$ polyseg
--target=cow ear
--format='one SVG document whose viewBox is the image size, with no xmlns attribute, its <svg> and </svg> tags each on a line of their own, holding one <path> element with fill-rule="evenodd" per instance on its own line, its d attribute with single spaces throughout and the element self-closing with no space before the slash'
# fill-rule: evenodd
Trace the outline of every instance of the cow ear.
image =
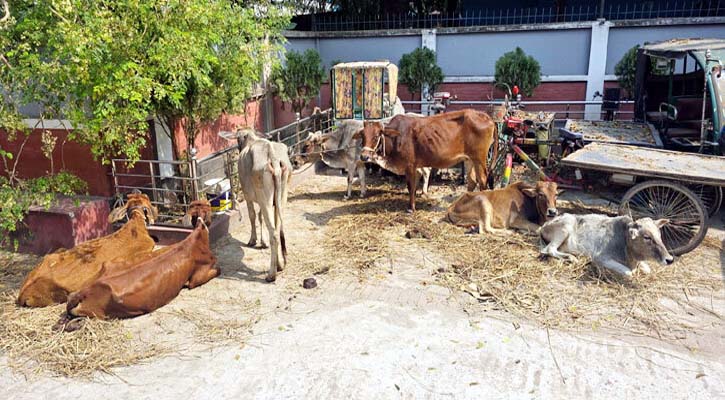
<svg viewBox="0 0 725 400">
<path fill-rule="evenodd" d="M 126 214 L 127 210 L 128 203 L 127 202 L 124 206 L 113 209 L 110 213 L 108 218 L 108 222 L 111 223 L 115 222 L 124 218 Z"/>
<path fill-rule="evenodd" d="M 150 224 L 153 224 L 158 218 L 159 214 L 158 209 L 157 207 L 152 205 L 151 208 L 151 216 L 152 220 L 148 222 L 150 222 Z"/>
<path fill-rule="evenodd" d="M 535 188 L 524 188 L 520 191 L 527 196 L 532 198 L 536 198 L 537 196 L 537 192 Z"/>
<path fill-rule="evenodd" d="M 385 128 L 383 132 L 384 134 L 385 135 L 391 137 L 396 137 L 400 135 L 400 133 L 398 130 L 387 128 Z"/>
<path fill-rule="evenodd" d="M 659 228 L 661 228 L 671 222 L 670 221 L 669 219 L 660 219 L 654 221 L 655 225 Z"/>
</svg>

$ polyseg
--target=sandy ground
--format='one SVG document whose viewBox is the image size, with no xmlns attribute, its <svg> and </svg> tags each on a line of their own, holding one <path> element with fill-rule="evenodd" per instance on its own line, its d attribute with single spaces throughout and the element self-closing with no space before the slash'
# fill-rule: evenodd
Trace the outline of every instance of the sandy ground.
<svg viewBox="0 0 725 400">
<path fill-rule="evenodd" d="M 170 335 L 180 347 L 178 353 L 114 371 L 116 376 L 98 374 L 91 380 L 58 378 L 42 375 L 27 377 L 12 372 L 0 357 L 0 399 L 56 399 L 86 397 L 119 399 L 174 398 L 205 399 L 238 398 L 272 399 L 301 398 L 402 399 L 475 398 L 575 398 L 706 399 L 725 398 L 725 331 L 721 320 L 681 344 L 602 331 L 564 332 L 544 329 L 505 313 L 490 310 L 463 293 L 452 292 L 433 283 L 437 257 L 413 246 L 403 248 L 390 264 L 391 273 L 375 273 L 363 280 L 353 274 L 329 274 L 316 276 L 319 286 L 312 290 L 300 289 L 301 277 L 291 265 L 272 286 L 262 281 L 269 261 L 269 251 L 243 247 L 249 236 L 246 214 L 241 229 L 214 247 L 224 274 L 194 291 L 185 291 L 161 312 L 198 307 L 211 299 L 223 306 L 224 296 L 242 296 L 247 302 L 259 302 L 258 321 L 246 341 L 210 348 L 182 338 L 193 333 L 182 327 L 153 328 L 153 314 L 124 322 L 147 331 L 150 336 Z M 339 177 L 305 175 L 291 196 L 285 224 L 291 251 L 314 258 L 324 235 L 326 209 L 339 202 L 346 179 Z M 725 312 L 722 301 L 714 305 L 722 316 Z M 723 241 L 722 231 L 714 231 L 714 236 Z"/>
</svg>

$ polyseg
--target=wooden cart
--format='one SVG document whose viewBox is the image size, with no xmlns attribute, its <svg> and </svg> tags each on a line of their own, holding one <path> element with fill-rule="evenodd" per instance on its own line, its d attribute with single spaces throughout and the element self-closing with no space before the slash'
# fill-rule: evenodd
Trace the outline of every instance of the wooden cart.
<svg viewBox="0 0 725 400">
<path fill-rule="evenodd" d="M 654 219 L 667 218 L 670 222 L 662 228 L 663 241 L 671 253 L 678 255 L 691 251 L 701 243 L 707 232 L 709 216 L 717 212 L 722 200 L 722 188 L 725 184 L 725 157 L 706 155 L 611 143 L 592 143 L 561 160 L 562 165 L 580 169 L 598 171 L 632 177 L 637 183 L 624 194 L 619 207 L 619 214 L 630 215 L 634 218 L 649 217 Z"/>
</svg>

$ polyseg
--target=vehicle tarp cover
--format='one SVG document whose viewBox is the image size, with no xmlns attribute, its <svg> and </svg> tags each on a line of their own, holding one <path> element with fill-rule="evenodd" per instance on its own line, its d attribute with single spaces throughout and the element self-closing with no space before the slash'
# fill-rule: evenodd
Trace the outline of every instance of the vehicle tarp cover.
<svg viewBox="0 0 725 400">
<path fill-rule="evenodd" d="M 377 61 L 375 62 L 361 62 L 341 63 L 334 66 L 332 75 L 333 83 L 333 91 L 335 115 L 335 119 L 349 119 L 359 117 L 366 119 L 380 119 L 386 117 L 383 98 L 386 90 L 384 76 L 387 71 L 388 94 L 389 104 L 395 101 L 397 94 L 397 85 L 398 67 L 387 61 Z"/>
</svg>

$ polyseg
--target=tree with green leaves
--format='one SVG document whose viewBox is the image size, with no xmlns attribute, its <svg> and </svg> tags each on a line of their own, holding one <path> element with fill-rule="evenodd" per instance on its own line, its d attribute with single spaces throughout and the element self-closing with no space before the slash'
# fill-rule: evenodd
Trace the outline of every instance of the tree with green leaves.
<svg viewBox="0 0 725 400">
<path fill-rule="evenodd" d="M 321 85 L 325 77 L 325 73 L 319 53 L 313 49 L 307 49 L 302 53 L 291 51 L 287 52 L 284 66 L 277 67 L 274 71 L 272 80 L 276 88 L 276 92 L 282 101 L 290 103 L 293 111 L 301 115 L 302 112 L 311 99 L 318 95 L 320 90 Z"/>
<path fill-rule="evenodd" d="M 507 52 L 496 61 L 495 68 L 495 83 L 502 84 L 508 85 L 510 89 L 517 85 L 524 96 L 532 96 L 534 89 L 541 83 L 540 78 L 541 74 L 539 62 L 532 56 L 527 55 L 520 47 L 516 47 L 515 51 Z"/>
<path fill-rule="evenodd" d="M 274 55 L 283 39 L 281 32 L 287 25 L 290 18 L 268 0 L 258 0 L 241 2 L 229 0 L 109 0 L 101 2 L 92 0 L 18 0 L 13 3 L 0 44 L 0 82 L 4 94 L 1 121 L 14 121 L 20 107 L 35 103 L 45 118 L 68 117 L 74 126 L 69 139 L 90 145 L 93 155 L 104 160 L 116 155 L 137 160 L 141 148 L 146 145 L 149 118 L 156 116 L 183 125 L 189 148 L 193 146 L 201 124 L 216 119 L 223 113 L 236 113 L 242 111 L 255 83 L 260 81 L 264 66 L 275 61 Z"/>
<path fill-rule="evenodd" d="M 634 94 L 636 74 L 636 62 L 639 45 L 636 45 L 627 51 L 615 66 L 615 74 L 617 77 L 620 87 L 627 91 L 630 96 Z"/>
<path fill-rule="evenodd" d="M 414 94 L 422 90 L 425 85 L 430 92 L 434 91 L 436 86 L 442 82 L 444 77 L 441 68 L 437 65 L 435 52 L 427 48 L 418 48 L 410 53 L 404 54 L 401 58 L 399 67 L 399 81 L 407 86 L 410 92 Z"/>
<path fill-rule="evenodd" d="M 104 0 L 15 0 L 9 6 L 7 0 L 0 0 L 0 128 L 10 141 L 20 140 L 20 150 L 15 152 L 0 148 L 0 155 L 7 177 L 0 179 L 0 219 L 4 220 L 0 230 L 6 231 L 20 221 L 29 204 L 47 204 L 33 194 L 48 196 L 76 191 L 79 186 L 66 175 L 46 181 L 20 179 L 15 172 L 24 146 L 30 136 L 44 134 L 44 151 L 52 152 L 56 142 L 48 131 L 41 132 L 42 121 L 49 119 L 70 120 L 73 126 L 67 128 L 69 140 L 88 145 L 96 158 L 106 161 L 115 156 L 138 160 L 142 148 L 147 145 L 149 120 L 157 116 L 167 121 L 170 128 L 181 123 L 186 134 L 187 150 L 193 146 L 201 124 L 216 119 L 223 113 L 241 112 L 255 85 L 260 81 L 264 67 L 275 62 L 289 17 L 269 0 Z M 30 107 L 37 109 L 38 126 L 26 127 L 21 110 Z"/>
</svg>

